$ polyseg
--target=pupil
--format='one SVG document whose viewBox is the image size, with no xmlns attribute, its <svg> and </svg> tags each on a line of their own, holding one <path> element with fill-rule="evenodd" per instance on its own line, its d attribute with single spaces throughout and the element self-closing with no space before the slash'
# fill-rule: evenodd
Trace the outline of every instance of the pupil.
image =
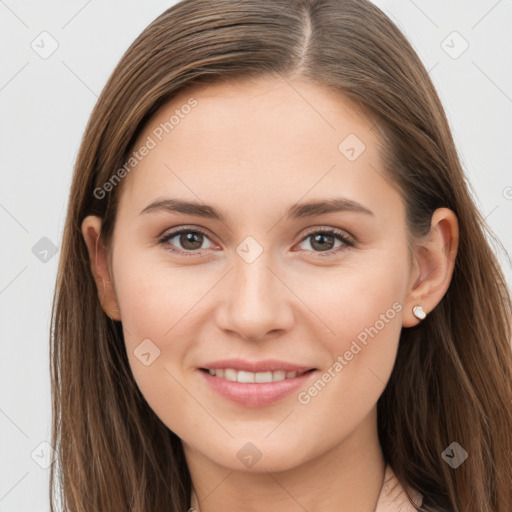
<svg viewBox="0 0 512 512">
<path fill-rule="evenodd" d="M 181 239 L 180 241 L 184 247 L 186 247 L 191 250 L 195 250 L 200 248 L 202 241 L 200 233 L 193 232 L 189 232 L 181 235 Z M 333 235 L 322 234 L 318 234 L 313 237 L 312 246 L 321 251 L 329 250 L 329 247 L 326 247 L 326 241 L 327 245 L 332 244 Z M 188 246 L 186 245 L 191 243 L 192 247 Z"/>
<path fill-rule="evenodd" d="M 332 242 L 333 235 L 322 234 L 318 234 L 313 237 L 313 242 L 312 244 L 315 248 L 315 244 L 319 241 L 320 241 L 324 240 L 328 238 Z M 320 244 L 319 249 L 322 250 L 329 250 L 329 248 L 326 248 L 325 244 Z"/>
<path fill-rule="evenodd" d="M 187 233 L 183 233 L 180 241 L 184 247 L 193 250 L 200 248 L 202 242 L 201 237 L 202 236 L 200 233 L 191 232 Z M 191 244 L 192 246 L 188 245 L 186 244 Z M 193 240 L 196 239 L 195 241 Z"/>
</svg>

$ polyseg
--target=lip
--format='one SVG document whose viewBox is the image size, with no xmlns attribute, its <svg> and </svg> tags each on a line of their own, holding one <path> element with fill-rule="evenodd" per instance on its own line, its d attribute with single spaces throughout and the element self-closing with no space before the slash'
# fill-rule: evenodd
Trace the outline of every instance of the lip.
<svg viewBox="0 0 512 512">
<path fill-rule="evenodd" d="M 225 360 L 207 364 L 210 369 L 229 368 L 252 372 L 282 370 L 288 371 L 307 372 L 296 377 L 269 383 L 241 383 L 210 375 L 203 367 L 198 369 L 199 374 L 204 378 L 208 386 L 222 397 L 245 407 L 261 407 L 275 403 L 303 387 L 318 371 L 315 369 L 274 360 L 268 360 L 257 363 L 251 363 L 239 360 Z"/>
<path fill-rule="evenodd" d="M 206 369 L 222 369 L 231 368 L 236 370 L 247 371 L 255 373 L 269 371 L 283 370 L 289 372 L 289 371 L 304 372 L 315 368 L 311 366 L 304 366 L 274 359 L 269 359 L 253 362 L 238 358 L 230 359 L 219 360 L 207 363 L 200 368 Z"/>
</svg>

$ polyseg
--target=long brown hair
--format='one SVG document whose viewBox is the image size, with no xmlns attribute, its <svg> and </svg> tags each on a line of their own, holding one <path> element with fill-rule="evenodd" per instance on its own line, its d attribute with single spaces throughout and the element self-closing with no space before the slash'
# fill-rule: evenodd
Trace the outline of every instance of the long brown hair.
<svg viewBox="0 0 512 512">
<path fill-rule="evenodd" d="M 402 33 L 375 5 L 363 0 L 184 0 L 163 13 L 143 31 L 122 57 L 103 90 L 88 122 L 74 170 L 52 313 L 51 358 L 53 413 L 53 443 L 60 456 L 51 471 L 50 492 L 52 512 L 57 494 L 66 510 L 80 512 L 188 510 L 191 482 L 180 439 L 161 422 L 143 398 L 132 375 L 125 350 L 121 323 L 113 321 L 101 309 L 80 224 L 91 213 L 103 217 L 101 240 L 109 248 L 121 186 L 115 188 L 99 200 L 93 192 L 107 182 L 125 161 L 150 116 L 178 91 L 193 84 L 221 79 L 284 78 L 299 77 L 342 94 L 370 115 L 382 134 L 387 173 L 406 203 L 409 232 L 417 237 L 428 232 L 433 211 L 440 206 L 452 209 L 458 218 L 460 238 L 454 273 L 447 294 L 422 324 L 402 330 L 396 362 L 389 382 L 377 405 L 379 437 L 384 455 L 401 482 L 424 494 L 423 511 L 506 512 L 512 510 L 512 375 L 510 296 L 489 240 L 494 239 L 475 206 L 458 157 L 443 108 L 426 69 Z M 469 457 L 455 470 L 443 460 L 442 452 L 454 441 L 465 449 Z"/>
</svg>

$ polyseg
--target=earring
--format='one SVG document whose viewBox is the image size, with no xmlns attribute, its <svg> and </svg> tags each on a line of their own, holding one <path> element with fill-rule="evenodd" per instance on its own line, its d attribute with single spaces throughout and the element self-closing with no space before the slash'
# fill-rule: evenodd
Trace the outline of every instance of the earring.
<svg viewBox="0 0 512 512">
<path fill-rule="evenodd" d="M 413 312 L 414 316 L 420 320 L 424 320 L 426 318 L 426 314 L 423 309 L 421 305 L 416 305 L 418 306 L 413 307 Z"/>
</svg>

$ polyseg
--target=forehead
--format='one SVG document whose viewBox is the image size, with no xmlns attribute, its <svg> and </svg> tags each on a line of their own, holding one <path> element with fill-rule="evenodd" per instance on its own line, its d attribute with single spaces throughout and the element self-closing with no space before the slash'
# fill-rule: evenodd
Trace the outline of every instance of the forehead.
<svg viewBox="0 0 512 512">
<path fill-rule="evenodd" d="M 275 140 L 275 134 L 279 133 L 284 137 L 288 133 L 292 138 L 297 135 L 309 135 L 302 143 L 328 137 L 329 141 L 335 142 L 346 128 L 362 135 L 372 130 L 374 123 L 362 109 L 342 93 L 302 80 L 287 80 L 275 78 L 260 78 L 240 80 L 220 80 L 207 84 L 198 84 L 181 91 L 157 112 L 146 128 L 146 132 L 153 126 L 169 120 L 173 113 L 178 113 L 182 110 L 190 110 L 186 107 L 192 98 L 198 103 L 190 114 L 196 113 L 189 125 L 193 124 L 194 131 L 215 132 L 220 136 L 227 130 L 230 136 L 244 140 L 246 134 L 251 135 L 257 133 L 265 138 L 253 141 L 254 147 L 268 139 Z M 233 128 L 245 128 L 235 135 Z M 181 132 L 186 131 L 186 123 L 183 123 Z M 179 122 L 190 116 L 186 114 Z"/>
<path fill-rule="evenodd" d="M 181 91 L 155 113 L 145 127 L 134 147 L 135 151 L 151 140 L 151 148 L 127 178 L 125 200 L 133 204 L 161 195 L 178 192 L 195 199 L 221 197 L 242 203 L 253 202 L 262 195 L 280 197 L 291 196 L 292 202 L 307 194 L 330 192 L 334 188 L 358 195 L 362 189 L 378 184 L 384 170 L 380 167 L 379 140 L 371 119 L 340 93 L 307 82 L 278 79 L 260 79 L 239 81 L 219 81 L 208 84 L 197 84 Z"/>
</svg>

